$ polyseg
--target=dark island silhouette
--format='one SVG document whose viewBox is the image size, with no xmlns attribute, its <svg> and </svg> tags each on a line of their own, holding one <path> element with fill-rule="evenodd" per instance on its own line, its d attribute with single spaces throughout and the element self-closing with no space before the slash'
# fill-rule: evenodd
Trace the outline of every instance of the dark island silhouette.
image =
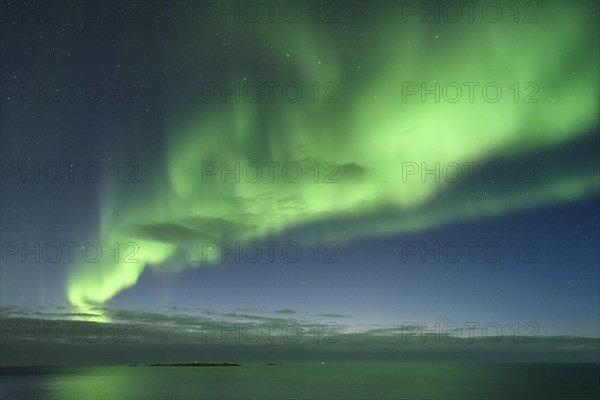
<svg viewBox="0 0 600 400">
<path fill-rule="evenodd" d="M 241 366 L 241 364 L 235 363 L 224 363 L 202 362 L 195 362 L 191 363 L 181 363 L 159 364 L 150 364 L 147 366 L 154 367 L 226 367 Z"/>
<path fill-rule="evenodd" d="M 242 366 L 242 364 L 236 363 L 228 363 L 206 362 L 188 362 L 186 363 L 160 363 L 148 364 L 145 366 L 154 367 L 227 367 Z M 262 365 L 271 366 L 280 366 L 284 364 L 280 363 L 277 363 L 270 362 Z M 130 367 L 138 367 L 138 364 L 131 364 Z"/>
</svg>

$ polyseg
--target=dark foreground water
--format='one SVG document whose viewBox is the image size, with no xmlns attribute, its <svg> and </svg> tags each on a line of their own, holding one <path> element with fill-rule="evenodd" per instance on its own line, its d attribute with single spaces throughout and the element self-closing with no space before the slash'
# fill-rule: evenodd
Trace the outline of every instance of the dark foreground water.
<svg viewBox="0 0 600 400">
<path fill-rule="evenodd" d="M 0 377 L 0 398 L 6 399 L 187 399 L 546 399 L 599 398 L 599 377 L 600 369 L 598 364 L 506 364 L 373 363 L 369 364 L 290 364 L 281 366 L 247 365 L 236 367 L 96 367 L 74 368 L 59 367 L 47 368 L 4 368 Z"/>
</svg>

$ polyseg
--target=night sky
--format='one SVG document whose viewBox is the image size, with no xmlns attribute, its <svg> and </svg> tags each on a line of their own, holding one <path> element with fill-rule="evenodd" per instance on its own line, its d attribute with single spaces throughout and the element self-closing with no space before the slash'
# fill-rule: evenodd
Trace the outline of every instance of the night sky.
<svg viewBox="0 0 600 400">
<path fill-rule="evenodd" d="M 342 333 L 373 332 L 406 323 L 466 322 L 537 325 L 536 337 L 600 337 L 599 214 L 599 3 L 586 1 L 518 3 L 518 16 L 508 2 L 499 2 L 503 17 L 491 22 L 477 8 L 470 23 L 466 10 L 457 22 L 421 13 L 419 2 L 320 2 L 296 2 L 304 17 L 295 22 L 293 6 L 286 18 L 277 7 L 271 21 L 264 5 L 260 22 L 249 21 L 255 14 L 242 2 L 228 2 L 241 15 L 222 14 L 222 2 L 99 2 L 84 15 L 78 6 L 71 18 L 63 13 L 55 19 L 41 2 L 1 2 L 1 236 L 0 295 L 3 317 L 141 323 L 152 318 L 173 322 L 176 316 L 206 321 L 247 321 L 281 319 L 309 324 L 334 322 Z M 249 252 L 222 256 L 222 248 L 235 249 L 236 244 Z M 103 253 L 98 261 L 85 260 L 82 250 L 93 259 L 98 247 Z M 265 242 L 278 243 L 271 260 Z M 298 247 L 303 257 L 294 261 Z"/>
</svg>

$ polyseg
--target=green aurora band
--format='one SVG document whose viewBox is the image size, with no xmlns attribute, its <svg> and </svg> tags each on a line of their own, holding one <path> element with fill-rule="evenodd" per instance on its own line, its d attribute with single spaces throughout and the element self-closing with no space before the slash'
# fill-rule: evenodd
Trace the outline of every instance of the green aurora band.
<svg viewBox="0 0 600 400">
<path fill-rule="evenodd" d="M 106 302 L 122 290 L 134 285 L 146 267 L 172 272 L 201 264 L 201 241 L 255 241 L 294 230 L 319 235 L 318 240 L 348 241 L 359 237 L 418 231 L 462 220 L 494 216 L 588 196 L 599 192 L 599 177 L 596 159 L 558 169 L 542 176 L 539 183 L 526 186 L 511 184 L 484 185 L 423 182 L 416 176 L 402 182 L 402 162 L 456 163 L 523 158 L 532 153 L 556 151 L 597 130 L 599 102 L 598 3 L 541 3 L 537 24 L 517 24 L 507 17 L 496 23 L 421 24 L 418 18 L 400 24 L 395 3 L 381 2 L 381 9 L 351 18 L 350 28 L 310 23 L 240 24 L 208 25 L 207 32 L 221 32 L 221 37 L 233 44 L 226 51 L 219 45 L 213 58 L 225 61 L 223 74 L 233 83 L 248 74 L 256 82 L 280 80 L 286 82 L 336 82 L 340 88 L 338 104 L 316 104 L 312 101 L 264 103 L 201 102 L 198 95 L 172 101 L 170 113 L 177 116 L 166 127 L 164 154 L 157 158 L 161 166 L 132 190 L 108 185 L 103 193 L 99 229 L 92 236 L 100 243 L 135 241 L 138 245 L 137 263 L 111 262 L 77 266 L 70 275 L 67 287 L 68 300 L 81 310 Z M 257 182 L 222 182 L 218 175 L 201 182 L 203 162 L 260 163 L 267 162 L 296 162 L 303 167 L 303 178 L 294 184 L 283 180 L 276 167 L 274 183 L 264 177 Z M 466 87 L 460 102 L 421 100 L 418 95 L 402 100 L 402 82 L 426 82 L 431 89 L 435 82 L 481 82 L 473 103 L 466 100 Z M 182 27 L 167 56 L 191 77 L 199 75 L 193 56 L 188 55 L 197 26 Z M 538 103 L 514 102 L 511 84 L 533 82 L 539 86 Z M 497 104 L 481 100 L 481 85 L 496 81 L 504 91 Z M 120 150 L 124 159 L 143 159 L 143 132 L 132 145 Z M 263 76 L 253 60 L 260 55 L 281 68 Z M 339 165 L 336 183 L 322 183 L 328 161 Z M 315 184 L 310 166 L 317 162 L 321 165 L 321 181 Z M 257 50 L 251 47 L 252 41 L 268 41 L 272 46 Z M 352 41 L 365 34 L 370 40 Z M 247 60 L 250 68 L 241 68 Z"/>
</svg>

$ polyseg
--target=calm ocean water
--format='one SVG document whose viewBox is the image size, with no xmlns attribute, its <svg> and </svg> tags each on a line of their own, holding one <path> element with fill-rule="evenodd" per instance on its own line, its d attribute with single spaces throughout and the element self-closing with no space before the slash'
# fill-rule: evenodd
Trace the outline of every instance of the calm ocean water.
<svg viewBox="0 0 600 400">
<path fill-rule="evenodd" d="M 96 367 L 74 368 L 61 367 L 43 368 L 4 368 L 0 377 L 0 399 L 54 399 L 58 400 L 83 399 L 474 399 L 543 399 L 598 398 L 600 365 L 596 364 L 487 364 L 395 363 L 341 364 L 291 364 L 279 366 L 247 365 L 236 367 Z"/>
</svg>

